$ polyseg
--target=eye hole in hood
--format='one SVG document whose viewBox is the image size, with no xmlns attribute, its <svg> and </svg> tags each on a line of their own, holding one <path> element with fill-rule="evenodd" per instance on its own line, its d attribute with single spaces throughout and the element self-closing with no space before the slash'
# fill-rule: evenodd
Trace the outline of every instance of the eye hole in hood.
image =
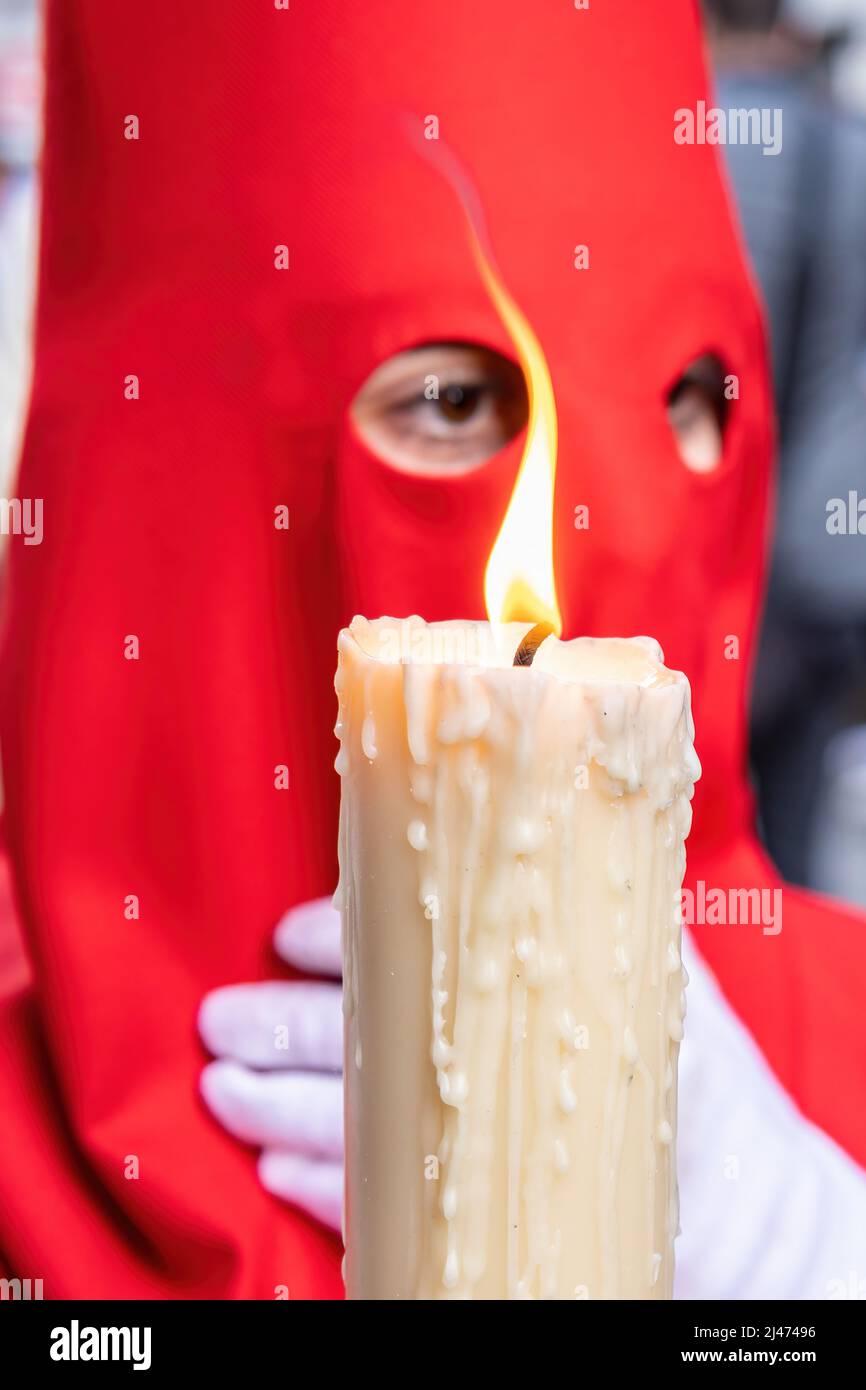
<svg viewBox="0 0 866 1390">
<path fill-rule="evenodd" d="M 351 405 L 351 420 L 365 445 L 382 460 L 404 473 L 445 478 L 470 471 L 500 452 L 526 426 L 529 409 L 526 383 L 520 367 L 506 356 L 475 342 L 429 343 L 397 353 L 373 370 Z"/>
<path fill-rule="evenodd" d="M 374 369 L 351 405 L 352 424 L 366 446 L 384 462 L 405 473 L 430 477 L 451 477 L 468 472 L 495 456 L 526 427 L 529 407 L 526 383 L 520 367 L 512 360 L 480 343 L 457 341 L 425 344 L 397 353 Z M 666 395 L 666 411 L 679 456 L 687 469 L 705 475 L 717 469 L 722 461 L 724 436 L 730 408 L 725 367 L 715 354 L 703 354 L 686 368 Z"/>
<path fill-rule="evenodd" d="M 696 473 L 705 474 L 715 471 L 722 461 L 725 429 L 729 413 L 730 401 L 726 393 L 727 379 L 724 364 L 713 354 L 704 354 L 691 363 L 667 393 L 667 414 L 680 458 L 687 468 Z"/>
</svg>

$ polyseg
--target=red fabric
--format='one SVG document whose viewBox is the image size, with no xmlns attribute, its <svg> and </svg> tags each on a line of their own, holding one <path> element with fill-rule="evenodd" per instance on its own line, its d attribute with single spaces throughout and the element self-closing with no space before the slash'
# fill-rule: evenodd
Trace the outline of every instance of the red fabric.
<svg viewBox="0 0 866 1390">
<path fill-rule="evenodd" d="M 575 9 L 560 0 L 438 0 L 438 4 L 237 1 L 205 10 L 194 0 L 121 7 L 111 0 L 49 2 L 47 139 L 36 367 L 20 494 L 44 498 L 44 545 L 13 543 L 0 710 L 12 849 L 35 969 L 35 987 L 4 1008 L 0 1097 L 7 1135 L 0 1175 L 0 1250 L 15 1273 L 44 1278 L 46 1295 L 177 1295 L 340 1296 L 338 1242 L 260 1191 L 251 1157 L 206 1117 L 197 1099 L 196 1008 L 210 987 L 272 972 L 268 933 L 284 908 L 334 886 L 336 795 L 331 684 L 337 626 L 355 611 L 481 616 L 483 566 L 515 477 L 519 442 L 473 474 L 445 484 L 398 476 L 366 453 L 346 425 L 346 405 L 371 369 L 394 350 L 428 339 L 480 338 L 509 349 L 502 327 L 479 284 L 454 196 L 405 133 L 430 114 L 476 183 L 501 273 L 545 346 L 561 415 L 555 559 L 567 634 L 652 632 L 693 681 L 702 779 L 688 872 L 714 886 L 775 882 L 754 844 L 744 768 L 745 691 L 764 560 L 771 441 L 763 333 L 712 147 L 674 144 L 673 111 L 708 95 L 695 6 L 685 0 Z M 866 1117 L 858 1101 L 866 1066 L 856 1001 L 863 997 L 866 938 L 861 920 L 785 890 L 783 933 L 770 938 L 757 927 L 710 927 L 697 932 L 729 995 L 801 1106 L 863 1161 Z M 682 468 L 665 421 L 665 392 L 691 357 L 715 349 L 741 381 L 720 472 L 702 479 Z M 127 374 L 140 376 L 140 400 L 123 399 Z M 589 246 L 590 269 L 573 269 L 575 245 Z M 273 528 L 277 505 L 290 506 L 290 531 Z M 289 245 L 290 269 L 274 268 L 274 246 Z M 289 765 L 290 790 L 274 789 L 276 765 Z M 140 896 L 141 920 L 125 920 L 127 895 Z M 123 658 L 127 635 L 139 637 L 140 660 Z M 589 530 L 573 526 L 577 505 L 589 505 Z M 140 139 L 123 138 L 128 115 L 140 118 Z M 740 659 L 725 659 L 728 634 L 740 639 Z M 138 1155 L 140 1177 L 124 1177 L 127 1155 Z"/>
<path fill-rule="evenodd" d="M 21 926 L 14 899 L 12 868 L 5 845 L 5 835 L 0 831 L 0 1000 L 29 987 L 31 974 L 21 931 Z"/>
</svg>

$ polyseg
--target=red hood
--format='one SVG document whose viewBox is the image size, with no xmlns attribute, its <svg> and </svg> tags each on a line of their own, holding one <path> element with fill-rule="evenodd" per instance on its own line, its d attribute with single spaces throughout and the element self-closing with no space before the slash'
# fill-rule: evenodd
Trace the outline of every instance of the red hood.
<svg viewBox="0 0 866 1390">
<path fill-rule="evenodd" d="M 763 332 L 712 147 L 676 145 L 673 113 L 707 95 L 696 7 L 690 0 L 579 11 L 560 1 L 481 0 L 401 7 L 391 0 L 275 6 L 246 0 L 207 10 L 189 0 L 138 6 L 58 0 L 51 5 L 44 211 L 35 382 L 20 492 L 44 499 L 44 545 L 13 546 L 1 716 L 13 851 L 36 964 L 41 1021 L 64 1098 L 65 1139 L 90 1175 L 75 1201 L 92 1204 L 95 1181 L 121 1228 L 93 1258 L 95 1293 L 118 1277 L 113 1251 L 131 1221 L 145 1245 L 129 1264 L 128 1287 L 269 1294 L 269 1281 L 282 1260 L 298 1293 L 338 1289 L 329 1240 L 258 1194 L 248 1160 L 196 1110 L 195 1011 L 206 988 L 263 972 L 270 927 L 289 904 L 329 890 L 335 880 L 334 645 L 338 625 L 354 612 L 420 612 L 429 618 L 481 615 L 483 567 L 513 484 L 520 444 L 466 478 L 438 484 L 398 476 L 366 453 L 346 425 L 346 406 L 371 369 L 395 350 L 424 340 L 478 337 L 509 350 L 503 328 L 479 284 L 456 199 L 406 134 L 430 116 L 475 183 L 503 279 L 533 325 L 551 368 L 561 424 L 554 555 L 566 633 L 653 634 L 692 681 L 703 777 L 691 853 L 726 852 L 748 821 L 744 747 L 745 688 L 763 568 L 771 437 Z M 740 380 L 720 471 L 703 479 L 682 467 L 665 420 L 665 393 L 690 359 L 713 349 Z M 139 1153 L 152 1185 L 123 1181 L 123 1154 Z M 289 531 L 274 529 L 274 508 L 290 507 Z M 289 767 L 290 790 L 275 790 L 274 767 Z M 576 245 L 589 247 L 589 270 L 574 269 Z M 125 920 L 125 901 L 140 898 L 140 921 Z M 589 530 L 573 526 L 578 505 L 589 506 Z M 128 375 L 139 377 L 140 399 L 124 398 Z M 289 269 L 274 268 L 277 246 L 289 247 Z M 123 656 L 129 635 L 140 640 L 139 660 Z M 139 139 L 124 138 L 129 116 L 138 116 Z"/>
<path fill-rule="evenodd" d="M 449 484 L 396 477 L 347 438 L 345 407 L 381 359 L 418 341 L 476 336 L 508 349 L 506 332 L 479 282 L 456 198 L 414 147 L 429 115 L 474 181 L 503 279 L 533 324 L 551 368 L 560 421 L 555 561 L 567 634 L 650 632 L 693 683 L 704 777 L 698 837 L 741 815 L 745 686 L 763 563 L 770 429 L 763 333 L 712 146 L 674 143 L 674 111 L 705 96 L 706 78 L 694 4 L 675 3 L 665 23 L 639 3 L 626 20 L 562 5 L 476 4 L 470 27 L 459 4 L 416 8 L 410 21 L 385 0 L 363 5 L 241 6 L 203 26 L 197 6 L 174 5 L 171 30 L 99 7 L 67 5 L 53 42 L 63 45 L 64 78 L 49 109 L 45 242 L 34 425 L 63 416 L 64 450 L 28 460 L 27 486 L 45 493 L 50 542 L 27 569 L 34 579 L 61 572 L 76 653 L 55 653 L 63 708 L 86 685 L 88 723 L 104 737 L 93 677 L 116 724 L 120 698 L 139 737 L 155 741 L 148 781 L 167 777 L 176 802 L 179 776 L 212 731 L 224 751 L 231 721 L 251 798 L 261 806 L 249 722 L 265 762 L 291 762 L 299 836 L 317 884 L 334 858 L 332 836 L 308 805 L 334 796 L 327 691 L 337 622 L 356 611 L 475 617 L 483 611 L 481 575 L 513 482 L 519 449 Z M 665 416 L 665 393 L 691 359 L 713 348 L 741 382 L 719 473 L 700 478 L 681 465 Z M 129 710 L 128 671 L 107 648 L 100 622 L 140 632 L 147 653 L 133 676 L 149 722 Z M 291 533 L 272 535 L 273 504 L 290 505 Z M 123 400 L 126 373 L 141 377 L 141 401 Z M 228 801 L 210 803 L 214 819 L 237 823 Z M 123 139 L 127 114 L 140 118 L 140 140 Z M 275 245 L 289 246 L 290 269 L 274 269 Z M 89 640 L 82 641 L 77 603 L 91 611 Z M 589 270 L 574 269 L 575 245 L 589 247 Z M 577 505 L 589 506 L 589 530 L 574 529 Z M 75 549 L 50 543 L 51 532 L 75 535 Z M 221 668 L 230 669 L 231 704 L 219 688 Z M 309 690 L 320 717 L 310 743 Z M 184 727 L 179 676 L 191 695 Z M 726 657 L 727 636 L 738 638 L 739 660 Z M 151 681 L 169 727 L 160 725 Z"/>
</svg>

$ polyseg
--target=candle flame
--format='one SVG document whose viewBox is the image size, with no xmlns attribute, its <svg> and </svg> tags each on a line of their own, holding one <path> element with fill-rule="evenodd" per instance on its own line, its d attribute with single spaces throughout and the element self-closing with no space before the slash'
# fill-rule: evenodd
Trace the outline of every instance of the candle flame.
<svg viewBox="0 0 866 1390">
<path fill-rule="evenodd" d="M 533 329 L 491 265 L 473 228 L 472 233 L 473 253 L 486 288 L 511 337 L 528 386 L 529 408 L 526 442 L 512 495 L 486 567 L 484 585 L 487 614 L 491 622 L 523 621 L 548 624 L 558 636 L 562 632 L 562 621 L 557 599 L 553 561 L 554 490 L 557 454 L 557 416 L 553 387 L 546 359 Z"/>
</svg>

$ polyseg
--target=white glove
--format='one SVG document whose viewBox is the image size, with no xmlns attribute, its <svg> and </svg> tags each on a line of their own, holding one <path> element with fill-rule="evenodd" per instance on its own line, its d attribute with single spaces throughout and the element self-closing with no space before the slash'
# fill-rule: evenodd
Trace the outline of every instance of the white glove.
<svg viewBox="0 0 866 1390">
<path fill-rule="evenodd" d="M 216 1118 L 238 1139 L 262 1148 L 257 1171 L 264 1187 L 334 1229 L 340 1229 L 343 1188 L 342 1042 L 342 993 L 338 984 L 270 981 L 219 988 L 204 999 L 199 1014 L 199 1032 L 206 1047 L 220 1059 L 203 1069 L 200 1084 L 204 1100 Z M 306 972 L 339 978 L 341 966 L 339 917 L 327 899 L 307 904 L 287 914 L 275 930 L 274 947 L 283 959 Z"/>
<path fill-rule="evenodd" d="M 866 1174 L 843 1150 L 803 1117 L 768 1066 L 756 1043 L 731 1009 L 691 938 L 684 941 L 684 957 L 689 974 L 687 1031 L 680 1055 L 677 1142 L 682 1231 L 676 1246 L 675 1297 L 705 1299 L 819 1299 L 850 1297 L 857 1286 L 866 1297 Z"/>
<path fill-rule="evenodd" d="M 687 937 L 683 949 L 689 973 L 687 1035 L 680 1055 L 678 1158 L 682 1233 L 677 1242 L 676 1297 L 718 1299 L 841 1297 L 866 1275 L 866 1174 L 830 1139 L 802 1117 L 765 1062 L 755 1042 L 730 1008 L 693 941 Z M 214 1114 L 238 1138 L 263 1147 L 258 1171 L 265 1187 L 338 1230 L 342 1200 L 341 995 L 336 985 L 270 982 L 219 989 L 204 999 L 199 1026 L 206 1045 L 223 1060 L 210 1064 L 202 1074 L 202 1094 Z M 339 917 L 327 898 L 290 911 L 276 930 L 275 945 L 282 958 L 309 972 L 340 975 Z"/>
</svg>

